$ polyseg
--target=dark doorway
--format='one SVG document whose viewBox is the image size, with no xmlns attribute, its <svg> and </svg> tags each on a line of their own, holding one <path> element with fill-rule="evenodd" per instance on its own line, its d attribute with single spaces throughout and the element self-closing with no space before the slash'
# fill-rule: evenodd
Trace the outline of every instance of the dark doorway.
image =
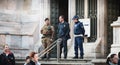
<svg viewBox="0 0 120 65">
<path fill-rule="evenodd" d="M 68 0 L 50 0 L 50 18 L 51 16 L 50 20 L 51 18 L 51 23 L 55 28 L 55 35 L 58 33 L 56 33 L 58 22 L 59 24 L 59 19 L 58 19 L 60 15 L 64 15 L 65 17 L 65 21 L 68 21 Z M 56 36 L 55 39 L 57 39 Z"/>
<path fill-rule="evenodd" d="M 58 22 L 58 18 L 60 15 L 64 15 L 65 16 L 65 20 L 68 21 L 68 0 L 50 0 L 50 7 L 51 11 L 50 9 L 51 15 L 50 13 L 51 18 L 51 22 L 54 24 L 57 20 Z"/>
<path fill-rule="evenodd" d="M 68 21 L 68 0 L 59 0 L 59 15 L 64 15 L 65 16 L 65 20 Z"/>
<path fill-rule="evenodd" d="M 57 38 L 57 28 L 59 21 L 59 17 L 60 15 L 64 15 L 65 17 L 65 21 L 68 21 L 68 0 L 50 0 L 50 16 L 51 24 L 54 26 L 55 30 L 54 40 L 58 39 Z M 56 49 L 58 48 L 54 48 L 51 52 L 51 57 L 56 57 L 57 55 L 57 50 Z"/>
</svg>

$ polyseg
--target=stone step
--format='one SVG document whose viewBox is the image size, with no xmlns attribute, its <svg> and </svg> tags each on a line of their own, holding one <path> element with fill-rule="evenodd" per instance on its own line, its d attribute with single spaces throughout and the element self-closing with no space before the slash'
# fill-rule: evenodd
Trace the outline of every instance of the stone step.
<svg viewBox="0 0 120 65">
<path fill-rule="evenodd" d="M 73 62 L 69 63 L 65 63 L 59 62 L 58 64 L 58 62 L 46 63 L 48 62 L 44 63 L 41 62 L 41 65 L 94 65 L 91 63 L 71 63 Z M 16 65 L 24 65 L 24 63 L 18 63 L 17 61 Z"/>
<path fill-rule="evenodd" d="M 60 59 L 59 63 L 58 61 L 57 63 L 57 59 L 53 58 L 52 59 L 46 60 L 39 60 L 39 62 L 43 65 L 92 65 L 92 64 L 90 59 Z M 22 65 L 26 62 L 22 59 L 20 60 L 21 59 L 16 59 L 16 65 Z"/>
</svg>

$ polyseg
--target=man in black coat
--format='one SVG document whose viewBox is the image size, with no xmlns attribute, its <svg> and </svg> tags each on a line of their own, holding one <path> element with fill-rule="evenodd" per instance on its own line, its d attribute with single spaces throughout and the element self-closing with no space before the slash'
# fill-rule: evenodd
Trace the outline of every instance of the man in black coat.
<svg viewBox="0 0 120 65">
<path fill-rule="evenodd" d="M 10 50 L 7 44 L 3 46 L 4 51 L 0 56 L 0 65 L 15 65 L 15 59 L 14 55 Z"/>
<path fill-rule="evenodd" d="M 59 22 L 60 22 L 58 26 L 58 38 L 61 38 L 62 40 L 61 44 L 60 45 L 60 56 L 61 58 L 62 48 L 64 48 L 64 59 L 68 58 L 67 57 L 67 51 L 68 53 L 67 46 L 67 41 L 70 37 L 69 32 L 70 32 L 69 23 L 64 20 L 64 16 L 62 15 L 60 16 L 59 17 Z"/>
</svg>

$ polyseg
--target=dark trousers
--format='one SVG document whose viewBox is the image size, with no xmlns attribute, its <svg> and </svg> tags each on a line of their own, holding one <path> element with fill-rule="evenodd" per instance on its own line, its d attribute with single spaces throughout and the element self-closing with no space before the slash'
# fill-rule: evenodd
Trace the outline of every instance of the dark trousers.
<svg viewBox="0 0 120 65">
<path fill-rule="evenodd" d="M 75 37 L 75 44 L 74 44 L 75 56 L 78 57 L 78 47 L 80 50 L 80 55 L 82 58 L 84 54 L 83 45 L 83 37 Z"/>
<path fill-rule="evenodd" d="M 67 50 L 68 52 L 67 45 L 67 39 L 63 38 L 62 37 L 62 41 L 60 45 L 60 58 L 62 53 L 62 48 L 64 48 L 63 52 L 64 50 L 64 58 L 67 58 Z"/>
</svg>

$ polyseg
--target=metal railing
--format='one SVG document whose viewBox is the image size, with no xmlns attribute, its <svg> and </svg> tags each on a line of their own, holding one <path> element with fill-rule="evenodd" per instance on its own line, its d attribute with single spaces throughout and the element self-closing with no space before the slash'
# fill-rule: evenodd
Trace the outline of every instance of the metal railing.
<svg viewBox="0 0 120 65">
<path fill-rule="evenodd" d="M 45 49 L 39 53 L 38 54 L 40 58 L 50 51 L 51 50 L 57 45 L 57 60 L 59 63 L 60 59 L 60 44 L 62 40 L 60 37 L 59 39 L 58 39 L 55 41 Z"/>
</svg>

